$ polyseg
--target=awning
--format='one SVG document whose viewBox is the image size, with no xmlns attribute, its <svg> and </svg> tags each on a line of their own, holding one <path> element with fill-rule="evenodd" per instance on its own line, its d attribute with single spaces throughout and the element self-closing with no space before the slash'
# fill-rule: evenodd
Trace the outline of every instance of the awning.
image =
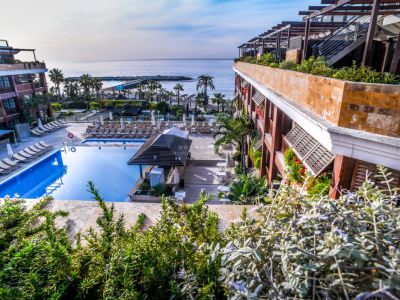
<svg viewBox="0 0 400 300">
<path fill-rule="evenodd" d="M 261 105 L 265 100 L 265 96 L 258 91 L 256 91 L 256 92 L 252 98 L 254 102 L 255 102 L 257 106 Z"/>
<path fill-rule="evenodd" d="M 315 139 L 304 130 L 303 128 L 297 125 L 285 136 L 284 141 L 290 146 L 307 169 L 312 172 L 313 176 L 318 176 L 322 172 L 332 163 L 335 157 L 331 152 L 324 147 Z"/>
<path fill-rule="evenodd" d="M 185 166 L 186 164 L 190 148 L 192 141 L 189 139 L 180 137 L 173 135 L 162 134 L 151 138 L 145 143 L 142 146 L 128 162 L 131 165 L 159 165 L 160 167 L 179 166 Z"/>
<path fill-rule="evenodd" d="M 242 88 L 246 88 L 248 84 L 248 82 L 247 81 L 243 79 L 241 86 Z"/>
</svg>

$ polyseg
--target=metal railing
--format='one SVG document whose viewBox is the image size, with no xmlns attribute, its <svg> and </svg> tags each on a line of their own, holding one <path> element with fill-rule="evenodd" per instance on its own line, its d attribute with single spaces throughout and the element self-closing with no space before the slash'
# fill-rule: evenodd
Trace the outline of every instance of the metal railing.
<svg viewBox="0 0 400 300">
<path fill-rule="evenodd" d="M 335 56 L 342 51 L 359 39 L 365 37 L 368 31 L 369 24 L 370 20 L 370 16 L 355 16 L 349 20 L 346 26 L 340 28 L 335 31 L 329 36 L 322 41 L 316 44 L 312 48 L 312 52 L 314 57 L 323 57 L 329 61 Z"/>
</svg>

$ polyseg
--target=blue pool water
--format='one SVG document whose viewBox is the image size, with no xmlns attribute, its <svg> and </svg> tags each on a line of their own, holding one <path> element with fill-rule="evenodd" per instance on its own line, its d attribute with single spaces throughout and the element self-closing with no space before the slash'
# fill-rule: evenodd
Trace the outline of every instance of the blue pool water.
<svg viewBox="0 0 400 300">
<path fill-rule="evenodd" d="M 16 194 L 23 198 L 36 198 L 48 195 L 52 196 L 57 200 L 93 200 L 92 195 L 88 192 L 87 184 L 89 180 L 93 181 L 106 201 L 115 202 L 120 202 L 129 201 L 128 194 L 140 175 L 140 170 L 138 166 L 128 166 L 127 162 L 139 148 L 132 147 L 104 147 L 100 149 L 96 147 L 76 147 L 76 152 L 70 152 L 58 151 L 26 170 L 8 180 L 0 185 L 0 198 L 9 195 L 12 197 Z"/>
<path fill-rule="evenodd" d="M 82 144 L 92 145 L 93 144 L 97 145 L 106 144 L 115 144 L 119 145 L 130 144 L 136 144 L 143 143 L 147 140 L 143 139 L 98 139 L 90 138 L 83 141 L 82 140 Z"/>
</svg>

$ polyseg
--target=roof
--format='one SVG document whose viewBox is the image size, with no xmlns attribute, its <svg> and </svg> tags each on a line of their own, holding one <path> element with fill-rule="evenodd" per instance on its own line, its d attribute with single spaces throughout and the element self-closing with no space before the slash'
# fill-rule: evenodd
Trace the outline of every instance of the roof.
<svg viewBox="0 0 400 300">
<path fill-rule="evenodd" d="M 171 135 L 161 134 L 161 135 L 151 138 L 145 143 L 142 146 L 128 162 L 131 165 L 157 165 L 162 167 L 177 166 L 185 166 L 186 164 L 192 140 L 183 138 L 175 135 Z"/>
<path fill-rule="evenodd" d="M 188 131 L 184 131 L 179 129 L 175 127 L 172 127 L 163 131 L 163 134 L 170 135 L 174 135 L 183 138 L 187 138 L 189 137 L 189 133 Z"/>
</svg>

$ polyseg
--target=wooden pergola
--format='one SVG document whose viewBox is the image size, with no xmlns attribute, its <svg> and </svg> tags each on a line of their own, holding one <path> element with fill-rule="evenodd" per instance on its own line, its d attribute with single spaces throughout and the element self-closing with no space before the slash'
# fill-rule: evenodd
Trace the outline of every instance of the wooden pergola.
<svg viewBox="0 0 400 300">
<path fill-rule="evenodd" d="M 322 0 L 320 4 L 331 4 L 326 6 L 310 6 L 309 10 L 300 12 L 299 14 L 304 16 L 303 19 L 306 23 L 304 34 L 303 58 L 306 58 L 308 42 L 312 27 L 316 24 L 311 20 L 324 16 L 370 16 L 371 18 L 366 39 L 361 65 L 365 66 L 369 64 L 371 60 L 371 53 L 374 36 L 377 25 L 378 16 L 383 15 L 395 15 L 400 14 L 400 0 L 335 0 Z M 399 35 L 397 45 L 395 50 L 390 69 L 390 72 L 394 73 L 397 69 L 399 61 L 400 51 L 400 33 Z"/>
</svg>

